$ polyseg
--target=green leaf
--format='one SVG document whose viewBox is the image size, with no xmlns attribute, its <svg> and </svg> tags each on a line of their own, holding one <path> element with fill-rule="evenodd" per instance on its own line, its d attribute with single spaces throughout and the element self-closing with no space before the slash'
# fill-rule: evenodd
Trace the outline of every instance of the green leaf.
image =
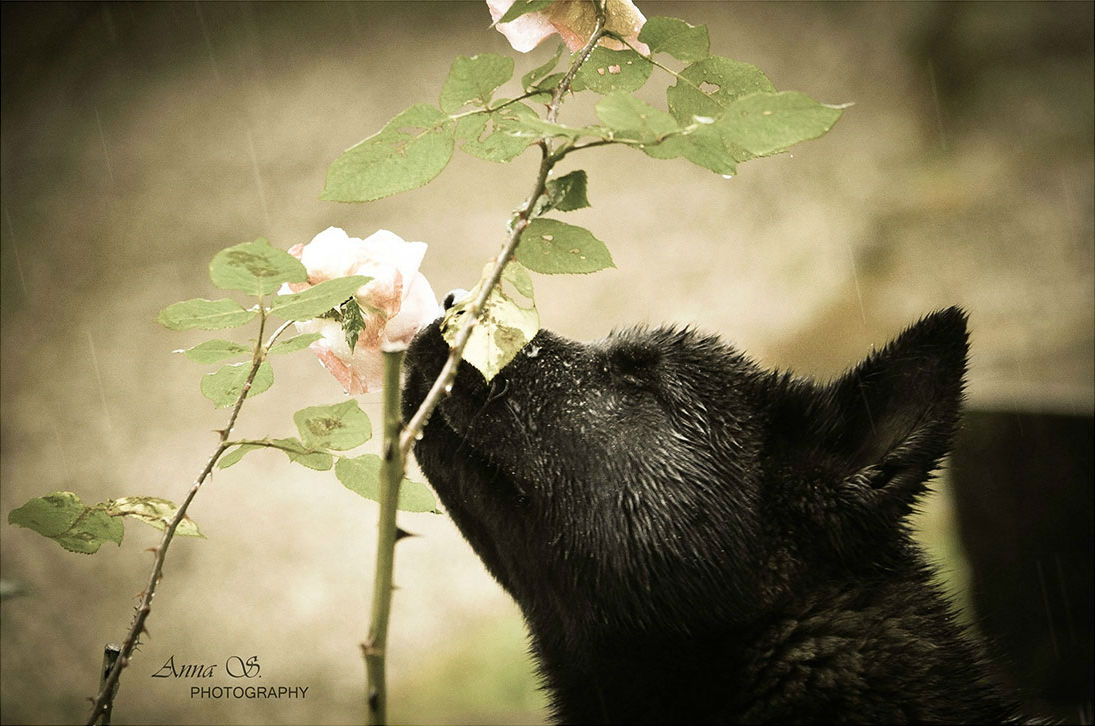
<svg viewBox="0 0 1095 726">
<path fill-rule="evenodd" d="M 534 296 L 533 286 L 532 281 L 527 269 L 518 262 L 511 260 L 507 265 L 503 272 L 502 279 L 512 285 L 517 292 L 531 301 Z"/>
<path fill-rule="evenodd" d="M 709 55 L 709 38 L 706 26 L 693 26 L 682 20 L 666 17 L 652 17 L 647 20 L 639 33 L 638 40 L 646 44 L 652 53 L 664 52 L 684 62 L 690 63 L 702 60 Z"/>
<path fill-rule="evenodd" d="M 370 201 L 423 186 L 437 176 L 451 159 L 454 146 L 453 125 L 448 115 L 426 104 L 417 104 L 398 115 L 379 132 L 347 150 L 329 167 L 321 200 L 348 202 Z"/>
<path fill-rule="evenodd" d="M 735 175 L 737 163 L 753 158 L 751 154 L 728 141 L 713 124 L 696 124 L 694 128 L 683 132 L 679 135 L 670 135 L 659 143 L 639 146 L 645 153 L 653 158 L 666 159 L 683 157 L 698 165 L 725 176 Z"/>
<path fill-rule="evenodd" d="M 574 140 L 584 136 L 608 140 L 612 138 L 612 132 L 608 128 L 595 126 L 573 127 L 544 120 L 534 116 L 527 118 L 523 117 L 506 119 L 504 123 L 500 125 L 507 133 L 532 140 L 541 138 L 562 137 Z"/>
<path fill-rule="evenodd" d="M 565 48 L 564 44 L 561 43 L 557 45 L 554 56 L 548 61 L 522 76 L 521 82 L 522 87 L 526 92 L 530 92 L 536 89 L 544 90 L 539 84 L 549 78 L 552 72 L 556 66 Z M 564 74 L 556 74 L 561 78 Z"/>
<path fill-rule="evenodd" d="M 529 342 L 539 329 L 539 318 L 534 303 L 520 304 L 498 286 L 487 297 L 482 315 L 470 336 L 462 358 L 480 371 L 488 382 Z M 447 311 L 441 327 L 443 337 L 450 345 L 454 343 L 469 305 L 479 294 L 492 266 L 488 264 L 477 284 L 465 298 Z M 532 290 L 531 282 L 524 267 L 510 263 L 503 272 L 503 279 L 510 283 L 520 294 L 530 297 Z"/>
<path fill-rule="evenodd" d="M 121 545 L 125 528 L 120 519 L 110 516 L 105 510 L 105 505 L 86 506 L 74 492 L 58 491 L 42 497 L 35 498 L 9 513 L 8 522 L 14 525 L 29 528 L 55 541 L 66 550 L 86 554 L 94 554 L 104 542 L 111 541 Z"/>
<path fill-rule="evenodd" d="M 572 211 L 590 206 L 587 196 L 587 173 L 583 170 L 577 170 L 556 179 L 549 180 L 546 184 L 548 202 L 543 211 L 554 209 L 561 211 Z"/>
<path fill-rule="evenodd" d="M 538 218 L 531 221 L 522 234 L 521 241 L 516 251 L 515 258 L 530 270 L 543 274 L 578 273 L 588 273 L 615 266 L 605 245 L 583 228 L 548 219 Z"/>
<path fill-rule="evenodd" d="M 534 110 L 523 104 L 514 103 L 490 114 L 476 114 L 462 118 L 456 125 L 455 137 L 462 140 L 461 149 L 470 155 L 492 162 L 507 163 L 524 151 L 535 140 L 527 135 L 514 134 L 511 129 L 514 121 L 521 119 L 533 119 L 538 118 Z"/>
<path fill-rule="evenodd" d="M 257 313 L 256 309 L 247 310 L 231 299 L 222 299 L 214 301 L 203 299 L 192 299 L 173 304 L 162 310 L 156 320 L 162 325 L 172 330 L 183 330 L 192 329 L 215 330 L 239 326 L 251 320 Z"/>
<path fill-rule="evenodd" d="M 353 398 L 340 403 L 331 405 L 307 407 L 296 412 L 293 418 L 305 446 L 314 449 L 324 448 L 336 450 L 348 450 L 365 442 L 372 436 L 371 425 L 368 417 L 361 409 Z"/>
<path fill-rule="evenodd" d="M 173 351 L 183 353 L 188 359 L 201 364 L 207 364 L 242 355 L 250 355 L 253 351 L 249 348 L 231 341 L 216 339 L 199 344 L 189 349 Z"/>
<path fill-rule="evenodd" d="M 454 132 L 455 138 L 459 141 L 477 140 L 484 136 L 491 114 L 484 112 L 467 115 L 461 118 L 457 121 Z"/>
<path fill-rule="evenodd" d="M 692 124 L 694 116 L 712 120 L 720 117 L 727 106 L 738 98 L 758 92 L 774 92 L 775 88 L 767 77 L 755 66 L 720 56 L 711 56 L 689 66 L 682 71 L 676 84 L 667 88 L 667 101 L 671 113 L 682 126 Z"/>
<path fill-rule="evenodd" d="M 560 82 L 567 75 L 563 72 L 558 72 L 549 75 L 540 82 L 535 88 L 529 90 L 537 92 L 532 95 L 525 98 L 526 101 L 547 104 L 552 100 L 554 92 Z"/>
<path fill-rule="evenodd" d="M 458 56 L 453 63 L 440 95 L 440 109 L 450 114 L 470 103 L 485 107 L 489 104 L 491 97 L 496 89 L 512 77 L 514 66 L 513 58 L 487 53 L 471 56 Z"/>
<path fill-rule="evenodd" d="M 349 276 L 325 281 L 298 293 L 287 295 L 280 295 L 274 298 L 269 312 L 287 320 L 302 321 L 318 317 L 335 308 L 348 299 L 363 285 L 373 278 L 365 276 Z"/>
<path fill-rule="evenodd" d="M 201 377 L 201 393 L 219 408 L 233 405 L 241 393 L 252 366 L 251 361 L 226 365 L 216 372 Z M 247 396 L 255 396 L 267 390 L 273 384 L 273 373 L 270 364 L 264 361 L 258 368 Z"/>
<path fill-rule="evenodd" d="M 756 156 L 765 156 L 780 152 L 801 141 L 816 138 L 826 133 L 841 116 L 842 108 L 821 104 L 804 94 L 794 91 L 777 93 L 758 93 L 738 99 L 729 105 L 723 117 L 716 124 L 722 134 Z"/>
<path fill-rule="evenodd" d="M 248 452 L 261 449 L 266 447 L 260 444 L 247 443 L 243 443 L 220 457 L 217 464 L 219 469 L 225 469 L 239 462 Z"/>
<path fill-rule="evenodd" d="M 363 316 L 361 307 L 355 298 L 344 302 L 338 309 L 341 313 L 340 323 L 349 349 L 353 351 L 360 336 L 367 328 L 367 324 Z"/>
<path fill-rule="evenodd" d="M 295 352 L 308 347 L 312 343 L 318 340 L 323 336 L 319 333 L 308 333 L 299 335 L 284 341 L 277 342 L 269 349 L 268 353 L 272 355 L 277 354 L 283 354 Z"/>
<path fill-rule="evenodd" d="M 179 507 L 169 500 L 153 497 L 137 496 L 135 497 L 126 497 L 106 502 L 106 511 L 111 516 L 130 516 L 163 531 L 167 525 L 176 515 Z M 203 537 L 195 523 L 188 516 L 183 516 L 174 533 L 181 536 Z"/>
<path fill-rule="evenodd" d="M 599 119 L 608 127 L 613 130 L 615 138 L 631 140 L 649 144 L 659 142 L 664 136 L 678 131 L 679 127 L 673 116 L 642 101 L 629 94 L 621 93 L 614 93 L 602 99 L 594 108 Z"/>
<path fill-rule="evenodd" d="M 340 457 L 335 464 L 336 477 L 348 489 L 365 498 L 379 502 L 381 458 L 374 454 L 366 454 L 355 458 Z M 424 484 L 403 478 L 400 483 L 397 507 L 401 511 L 439 513 L 434 495 Z"/>
<path fill-rule="evenodd" d="M 306 282 L 308 273 L 301 262 L 285 251 L 271 247 L 266 239 L 260 238 L 254 241 L 233 246 L 221 251 L 215 255 L 209 266 L 210 277 L 214 284 L 221 289 L 237 290 L 253 295 L 266 295 L 274 292 L 285 282 Z"/>
<path fill-rule="evenodd" d="M 298 463 L 308 468 L 321 471 L 329 470 L 333 463 L 333 457 L 329 452 L 316 450 L 305 445 L 297 439 L 289 438 L 285 439 L 274 439 L 269 442 L 270 446 L 283 450 L 292 462 Z"/>
<path fill-rule="evenodd" d="M 588 89 L 600 94 L 607 94 L 619 91 L 632 92 L 642 87 L 650 77 L 653 64 L 631 49 L 613 50 L 599 46 L 595 48 L 575 76 L 572 89 L 576 92 Z"/>
</svg>

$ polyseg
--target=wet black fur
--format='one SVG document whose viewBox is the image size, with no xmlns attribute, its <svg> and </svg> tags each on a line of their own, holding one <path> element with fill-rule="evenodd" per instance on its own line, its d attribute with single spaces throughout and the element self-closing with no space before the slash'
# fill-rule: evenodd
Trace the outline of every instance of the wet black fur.
<svg viewBox="0 0 1095 726">
<path fill-rule="evenodd" d="M 966 315 L 953 308 L 928 316 L 834 382 L 825 385 L 762 369 L 720 340 L 681 328 L 632 329 L 586 345 L 543 331 L 489 384 L 469 365 L 462 363 L 452 395 L 441 404 L 415 448 L 416 458 L 457 526 L 524 614 L 555 718 L 563 722 L 809 723 L 1002 722 L 1014 716 L 1010 703 L 993 688 L 976 645 L 961 631 L 904 522 L 950 444 L 959 416 L 967 351 Z M 415 411 L 448 352 L 435 323 L 422 331 L 409 349 L 404 411 Z"/>
</svg>

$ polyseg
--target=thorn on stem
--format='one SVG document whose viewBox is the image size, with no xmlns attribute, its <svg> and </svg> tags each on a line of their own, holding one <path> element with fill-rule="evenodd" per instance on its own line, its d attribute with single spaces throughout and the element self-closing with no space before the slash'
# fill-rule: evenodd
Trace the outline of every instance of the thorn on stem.
<svg viewBox="0 0 1095 726">
<path fill-rule="evenodd" d="M 409 532 L 397 526 L 395 536 L 395 541 L 397 542 L 404 538 L 411 537 L 415 537 L 420 536 L 415 533 Z"/>
</svg>

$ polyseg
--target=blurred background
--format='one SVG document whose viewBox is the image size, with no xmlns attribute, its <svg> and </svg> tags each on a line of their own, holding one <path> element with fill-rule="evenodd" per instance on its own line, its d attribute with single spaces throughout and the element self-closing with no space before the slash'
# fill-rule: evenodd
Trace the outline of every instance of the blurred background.
<svg viewBox="0 0 1095 726">
<path fill-rule="evenodd" d="M 826 103 L 855 102 L 829 134 L 778 157 L 749 162 L 729 181 L 679 160 L 658 162 L 624 149 L 598 149 L 573 160 L 589 172 L 591 209 L 568 215 L 608 244 L 618 268 L 592 276 L 535 279 L 544 326 L 583 340 L 635 322 L 679 322 L 719 333 L 767 365 L 825 379 L 834 376 L 930 310 L 958 303 L 971 313 L 970 417 L 954 459 L 917 523 L 969 618 L 988 630 L 1028 703 L 1070 721 L 1091 721 L 1091 418 L 1093 406 L 1093 5 L 1089 3 L 870 3 L 638 2 L 645 15 L 670 15 L 710 26 L 713 52 L 756 64 L 783 90 L 800 90 Z M 7 513 L 33 496 L 70 489 L 90 503 L 138 493 L 182 500 L 227 418 L 198 392 L 203 369 L 174 352 L 208 336 L 167 331 L 153 322 L 158 310 L 182 298 L 223 296 L 207 281 L 207 261 L 221 248 L 263 236 L 285 249 L 334 224 L 361 238 L 382 227 L 431 245 L 422 268 L 437 293 L 473 284 L 534 176 L 535 152 L 503 167 L 457 154 L 445 173 L 422 189 L 363 206 L 318 201 L 328 163 L 414 102 L 434 102 L 456 54 L 512 53 L 481 2 L 113 3 L 3 3 L 2 13 L 2 368 L 0 710 L 3 723 L 62 723 L 86 718 L 105 641 L 121 641 L 147 574 L 158 532 L 130 522 L 124 544 L 82 557 L 7 521 Z M 354 723 L 364 719 L 361 656 L 372 576 L 376 506 L 344 489 L 332 475 L 292 466 L 277 452 L 259 452 L 209 481 L 190 510 L 208 540 L 176 540 L 149 624 L 150 635 L 123 677 L 115 723 Z M 444 515 L 401 515 L 401 527 L 420 535 L 399 544 L 390 654 L 392 719 L 420 723 L 534 723 L 544 718 L 519 615 Z M 293 435 L 292 411 L 342 399 L 342 391 L 307 352 L 275 360 L 276 386 L 243 407 L 240 436 Z M 259 657 L 263 686 L 308 686 L 304 701 L 191 700 L 188 680 L 150 677 L 166 663 L 217 665 L 217 677 L 199 685 L 235 685 L 222 668 L 231 656 Z M 517 60 L 517 77 L 550 57 L 552 42 Z M 377 423 L 379 398 L 368 393 L 361 403 Z M 658 102 L 665 78 L 643 95 Z M 589 103 L 571 103 L 575 123 Z"/>
</svg>

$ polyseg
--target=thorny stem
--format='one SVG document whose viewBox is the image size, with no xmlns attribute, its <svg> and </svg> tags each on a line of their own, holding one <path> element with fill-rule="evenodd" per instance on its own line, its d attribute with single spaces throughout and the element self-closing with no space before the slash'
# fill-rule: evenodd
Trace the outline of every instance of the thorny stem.
<svg viewBox="0 0 1095 726">
<path fill-rule="evenodd" d="M 259 299 L 260 325 L 250 371 L 237 399 L 225 428 L 221 430 L 218 445 L 193 483 L 186 497 L 167 526 L 159 544 L 155 549 L 155 557 L 152 569 L 132 624 L 113 666 L 101 683 L 100 690 L 94 702 L 91 715 L 86 724 L 92 726 L 111 710 L 122 670 L 126 667 L 142 633 L 151 611 L 151 604 L 160 580 L 168 548 L 173 540 L 177 528 L 186 515 L 189 506 L 219 458 L 230 445 L 228 438 L 235 424 L 244 401 L 270 346 L 292 322 L 287 322 L 278 328 L 264 346 L 262 338 L 267 320 L 267 312 Z"/>
<path fill-rule="evenodd" d="M 384 350 L 383 418 L 384 440 L 380 476 L 378 540 L 371 615 L 368 637 L 362 648 L 366 669 L 367 682 L 366 687 L 368 724 L 383 724 L 387 722 L 386 665 L 387 634 L 390 617 L 394 562 L 394 549 L 397 538 L 396 515 L 400 483 L 403 477 L 404 461 L 397 448 L 401 426 L 400 375 L 404 349 Z"/>
<path fill-rule="evenodd" d="M 386 723 L 386 690 L 384 666 L 396 533 L 395 519 L 399 483 L 402 477 L 404 464 L 417 435 L 421 432 L 434 409 L 451 388 L 465 347 L 492 291 L 499 283 L 504 269 L 516 250 L 522 234 L 532 219 L 538 201 L 546 192 L 547 181 L 554 166 L 574 148 L 563 141 L 554 149 L 546 138 L 537 142 L 541 150 L 541 160 L 531 192 L 509 223 L 509 237 L 494 259 L 491 271 L 476 297 L 465 309 L 464 322 L 451 346 L 445 363 L 418 410 L 401 430 L 399 415 L 399 370 L 402 353 L 395 359 L 385 354 L 385 438 L 381 480 L 382 487 L 377 559 L 372 616 L 368 641 L 362 646 L 368 676 L 367 703 L 370 724 Z M 577 72 L 605 33 L 605 0 L 596 0 L 597 18 L 593 32 L 554 91 L 547 113 L 547 120 L 554 122 L 565 94 L 569 90 Z"/>
<path fill-rule="evenodd" d="M 606 0 L 595 0 L 595 6 L 597 15 L 593 33 L 579 52 L 565 75 L 556 88 L 547 113 L 547 120 L 552 123 L 556 120 L 563 96 L 570 90 L 574 78 L 580 68 L 588 58 L 597 44 L 605 34 L 606 16 Z"/>
<path fill-rule="evenodd" d="M 511 220 L 508 239 L 494 259 L 491 272 L 475 299 L 465 309 L 464 322 L 451 345 L 448 358 L 422 403 L 405 427 L 399 438 L 399 452 L 401 459 L 405 459 L 413 445 L 416 437 L 423 429 L 433 411 L 451 387 L 464 349 L 492 291 L 499 283 L 504 269 L 516 250 L 524 230 L 532 219 L 534 209 L 540 197 L 546 193 L 546 183 L 552 169 L 573 148 L 564 143 L 554 150 L 546 139 L 538 141 L 542 154 L 541 161 L 531 193 Z M 587 42 L 575 56 L 568 71 L 556 87 L 547 112 L 547 121 L 555 122 L 564 96 L 569 90 L 576 74 L 605 33 L 605 0 L 596 0 L 597 16 L 594 30 Z"/>
</svg>

